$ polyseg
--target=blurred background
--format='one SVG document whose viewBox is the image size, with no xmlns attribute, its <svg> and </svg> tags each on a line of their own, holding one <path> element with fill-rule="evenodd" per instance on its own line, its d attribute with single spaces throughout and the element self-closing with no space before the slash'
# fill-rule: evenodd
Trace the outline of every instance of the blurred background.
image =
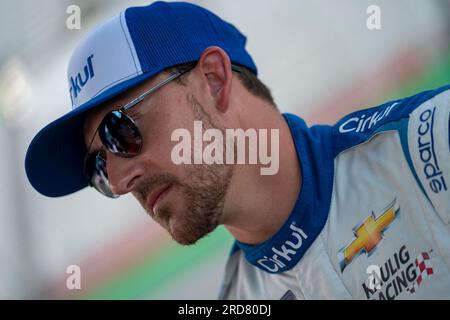
<svg viewBox="0 0 450 320">
<path fill-rule="evenodd" d="M 147 4 L 152 1 L 98 0 L 71 1 L 65 0 L 4 0 L 0 4 L 0 299 L 216 299 L 219 290 L 225 262 L 233 241 L 224 228 L 220 228 L 193 247 L 178 246 L 157 224 L 152 221 L 130 196 L 111 201 L 87 189 L 66 197 L 54 199 L 46 198 L 37 193 L 27 181 L 24 170 L 24 158 L 29 142 L 41 128 L 70 109 L 66 70 L 71 53 L 78 41 L 96 25 L 127 7 Z M 309 124 L 334 122 L 346 113 L 450 83 L 450 0 L 398 0 L 394 1 L 336 0 L 237 0 L 191 1 L 204 6 L 238 27 L 248 38 L 248 49 L 259 69 L 260 77 L 271 89 L 281 111 L 295 113 L 305 118 Z M 81 290 L 68 290 L 66 286 L 67 268 L 70 264 L 81 267 Z M 66 25 L 69 5 L 77 5 L 81 11 L 81 29 L 69 30 Z M 381 29 L 369 30 L 367 9 L 371 4 L 380 7 Z"/>
</svg>

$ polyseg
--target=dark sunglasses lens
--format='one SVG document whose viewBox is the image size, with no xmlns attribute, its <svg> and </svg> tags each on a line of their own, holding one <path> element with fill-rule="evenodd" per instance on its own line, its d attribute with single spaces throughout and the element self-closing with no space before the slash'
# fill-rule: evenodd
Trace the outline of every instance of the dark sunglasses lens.
<svg viewBox="0 0 450 320">
<path fill-rule="evenodd" d="M 109 185 L 108 177 L 106 169 L 106 162 L 103 157 L 98 154 L 88 154 L 85 164 L 85 170 L 89 180 L 90 185 L 98 191 L 104 195 L 111 198 L 117 198 L 118 196 L 113 193 L 110 188 Z"/>
<path fill-rule="evenodd" d="M 142 138 L 140 133 L 134 122 L 126 115 L 119 111 L 112 111 L 106 115 L 99 127 L 99 135 L 104 146 L 108 148 L 109 151 L 115 154 L 119 154 L 133 156 L 139 154 L 142 144 Z"/>
</svg>

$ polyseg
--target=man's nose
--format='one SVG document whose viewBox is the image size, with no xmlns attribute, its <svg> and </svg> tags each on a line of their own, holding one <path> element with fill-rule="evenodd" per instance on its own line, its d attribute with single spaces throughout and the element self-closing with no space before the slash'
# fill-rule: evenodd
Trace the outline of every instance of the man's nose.
<svg viewBox="0 0 450 320">
<path fill-rule="evenodd" d="M 120 157 L 109 152 L 108 151 L 107 157 L 106 166 L 108 177 L 109 184 L 112 192 L 117 195 L 122 195 L 132 191 L 144 173 L 144 167 L 136 157 L 132 158 L 128 158 Z"/>
</svg>

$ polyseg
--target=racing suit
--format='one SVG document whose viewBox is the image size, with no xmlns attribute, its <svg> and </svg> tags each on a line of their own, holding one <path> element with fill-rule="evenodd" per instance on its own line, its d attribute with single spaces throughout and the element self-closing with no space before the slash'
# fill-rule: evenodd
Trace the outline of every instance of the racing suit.
<svg viewBox="0 0 450 320">
<path fill-rule="evenodd" d="M 221 292 L 218 298 L 225 299 L 419 299 L 450 298 L 450 86 L 430 91 L 350 114 L 333 126 L 318 125 L 308 128 L 303 120 L 292 114 L 283 114 L 291 130 L 302 171 L 301 190 L 292 212 L 278 232 L 262 244 L 252 246 L 236 241 L 227 262 Z"/>
</svg>

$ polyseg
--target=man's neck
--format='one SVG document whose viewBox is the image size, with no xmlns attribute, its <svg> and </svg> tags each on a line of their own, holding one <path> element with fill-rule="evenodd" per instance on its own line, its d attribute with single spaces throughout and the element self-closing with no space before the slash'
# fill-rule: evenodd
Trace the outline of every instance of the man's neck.
<svg viewBox="0 0 450 320">
<path fill-rule="evenodd" d="M 264 105 L 256 116 L 245 117 L 251 122 L 245 124 L 244 130 L 251 128 L 266 128 L 270 137 L 270 129 L 279 129 L 279 168 L 278 173 L 271 175 L 261 175 L 261 165 L 236 165 L 227 197 L 230 200 L 225 203 L 225 212 L 223 224 L 234 237 L 240 242 L 253 245 L 261 243 L 273 236 L 282 226 L 291 213 L 300 191 L 301 179 L 301 170 L 294 143 L 290 130 L 283 116 L 273 109 L 269 109 Z M 267 142 L 270 146 L 270 138 Z"/>
</svg>

